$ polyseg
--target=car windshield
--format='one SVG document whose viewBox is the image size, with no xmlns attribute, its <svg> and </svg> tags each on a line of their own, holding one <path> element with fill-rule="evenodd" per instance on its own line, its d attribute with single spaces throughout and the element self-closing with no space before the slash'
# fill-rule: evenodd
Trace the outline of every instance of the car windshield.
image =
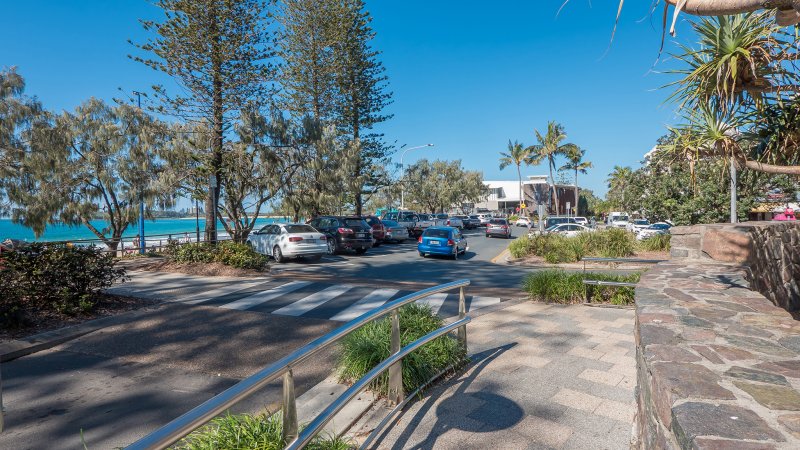
<svg viewBox="0 0 800 450">
<path fill-rule="evenodd" d="M 505 219 L 493 219 L 489 222 L 492 224 L 501 225 L 506 225 L 507 223 Z"/>
<path fill-rule="evenodd" d="M 654 224 L 649 227 L 650 229 L 659 230 L 665 230 L 670 228 L 671 227 L 667 224 Z"/>
<path fill-rule="evenodd" d="M 396 221 L 390 220 L 383 220 L 383 224 L 387 227 L 394 227 L 398 226 L 398 223 Z"/>
<path fill-rule="evenodd" d="M 628 216 L 617 216 L 612 220 L 617 221 L 628 221 Z"/>
<path fill-rule="evenodd" d="M 634 223 L 636 225 L 648 225 L 649 223 L 649 221 L 645 220 L 635 220 Z"/>
<path fill-rule="evenodd" d="M 285 228 L 288 233 L 313 233 L 318 231 L 311 226 L 298 224 L 299 225 L 286 225 Z"/>
<path fill-rule="evenodd" d="M 448 215 L 446 214 L 440 214 L 436 215 L 436 218 L 441 219 L 447 219 L 448 217 Z"/>
<path fill-rule="evenodd" d="M 444 238 L 449 238 L 449 236 L 450 232 L 448 230 L 438 229 L 428 229 L 422 234 L 427 237 Z"/>
<path fill-rule="evenodd" d="M 430 216 L 426 214 L 421 214 L 418 216 L 419 220 L 423 221 L 427 221 L 431 220 Z"/>
<path fill-rule="evenodd" d="M 399 216 L 399 220 L 407 220 L 414 216 L 415 214 L 411 212 L 407 212 L 405 213 L 401 213 Z"/>
<path fill-rule="evenodd" d="M 364 225 L 363 221 L 362 219 L 358 219 L 352 218 L 354 219 L 344 219 L 343 221 L 346 227 L 363 227 Z"/>
<path fill-rule="evenodd" d="M 480 219 L 480 217 L 476 215 L 470 215 L 469 218 L 472 219 Z"/>
<path fill-rule="evenodd" d="M 559 224 L 555 224 L 557 225 L 553 225 L 547 228 L 545 231 L 552 231 L 559 227 L 561 225 Z"/>
</svg>

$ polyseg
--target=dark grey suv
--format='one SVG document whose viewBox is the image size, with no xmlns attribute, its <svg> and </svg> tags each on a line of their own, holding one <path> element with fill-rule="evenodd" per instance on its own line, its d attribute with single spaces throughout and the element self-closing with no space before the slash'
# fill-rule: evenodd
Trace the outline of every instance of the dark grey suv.
<svg viewBox="0 0 800 450">
<path fill-rule="evenodd" d="M 359 217 L 323 216 L 314 219 L 309 222 L 310 225 L 326 235 L 327 239 L 329 254 L 335 254 L 344 250 L 353 250 L 358 254 L 363 254 L 373 246 L 373 240 L 372 229 L 368 223 L 363 219 Z"/>
</svg>

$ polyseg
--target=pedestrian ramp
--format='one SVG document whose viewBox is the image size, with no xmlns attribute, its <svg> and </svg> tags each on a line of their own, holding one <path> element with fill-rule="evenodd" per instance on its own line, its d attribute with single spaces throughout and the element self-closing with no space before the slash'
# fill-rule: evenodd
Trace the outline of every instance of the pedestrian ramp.
<svg viewBox="0 0 800 450">
<path fill-rule="evenodd" d="M 182 275 L 183 285 L 175 276 L 159 277 L 157 282 L 149 277 L 147 283 L 138 283 L 136 279 L 126 287 L 124 295 L 137 296 L 137 288 L 141 288 L 145 297 L 183 304 L 214 306 L 226 309 L 257 312 L 297 317 L 322 319 L 343 322 L 349 321 L 392 300 L 415 291 L 342 283 L 337 284 L 331 283 L 295 280 L 261 278 L 257 279 L 233 279 L 211 285 L 203 283 L 207 278 Z M 458 314 L 458 293 L 438 293 L 419 301 L 427 305 L 441 317 L 452 317 Z M 466 295 L 467 311 L 473 311 L 500 303 L 505 300 L 498 297 Z M 164 296 L 159 295 L 163 290 Z"/>
</svg>

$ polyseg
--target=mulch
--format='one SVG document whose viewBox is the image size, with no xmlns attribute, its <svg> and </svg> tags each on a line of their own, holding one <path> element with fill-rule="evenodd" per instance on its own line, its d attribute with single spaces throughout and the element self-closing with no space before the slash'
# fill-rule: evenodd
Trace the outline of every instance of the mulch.
<svg viewBox="0 0 800 450">
<path fill-rule="evenodd" d="M 95 308 L 90 313 L 77 313 L 73 315 L 62 314 L 56 311 L 32 309 L 25 312 L 24 324 L 13 328 L 5 327 L 0 328 L 0 342 L 24 338 L 30 336 L 44 332 L 50 331 L 100 318 L 119 314 L 158 304 L 160 301 L 142 299 L 106 294 L 97 294 Z"/>
<path fill-rule="evenodd" d="M 191 275 L 206 276 L 254 277 L 263 276 L 269 273 L 268 267 L 261 271 L 250 269 L 241 269 L 225 265 L 221 263 L 177 263 L 165 258 L 143 258 L 130 262 L 123 260 L 117 266 L 124 267 L 129 270 L 138 270 L 182 273 Z"/>
</svg>

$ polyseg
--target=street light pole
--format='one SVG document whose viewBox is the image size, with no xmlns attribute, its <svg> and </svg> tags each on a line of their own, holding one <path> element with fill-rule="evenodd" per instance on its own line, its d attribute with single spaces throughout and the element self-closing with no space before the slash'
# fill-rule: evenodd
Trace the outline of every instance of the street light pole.
<svg viewBox="0 0 800 450">
<path fill-rule="evenodd" d="M 144 191 L 143 186 L 140 191 L 140 203 L 139 232 L 139 254 L 143 255 L 145 252 L 146 241 L 145 238 L 145 214 Z M 138 102 L 138 107 L 141 113 L 141 92 L 137 91 L 132 92 L 137 96 Z"/>
<path fill-rule="evenodd" d="M 402 173 L 403 173 L 401 183 L 401 205 L 400 210 L 404 209 L 404 187 L 405 169 L 403 161 L 405 155 L 408 151 L 423 148 L 429 147 L 433 147 L 435 144 L 424 144 L 426 145 L 417 146 L 406 149 L 401 155 L 401 160 L 400 158 Z"/>
</svg>

